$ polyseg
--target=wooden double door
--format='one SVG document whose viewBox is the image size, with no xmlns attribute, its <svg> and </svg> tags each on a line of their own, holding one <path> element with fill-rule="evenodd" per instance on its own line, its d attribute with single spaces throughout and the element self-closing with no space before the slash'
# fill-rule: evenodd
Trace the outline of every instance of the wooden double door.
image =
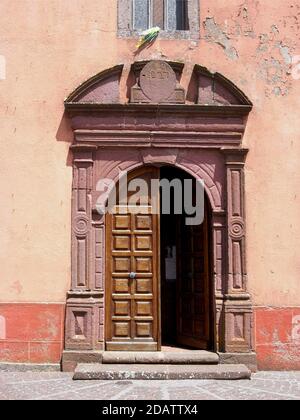
<svg viewBox="0 0 300 420">
<path fill-rule="evenodd" d="M 159 191 L 151 194 L 151 180 L 160 178 L 166 174 L 170 177 L 190 177 L 182 171 L 163 170 L 155 167 L 145 167 L 132 174 L 128 179 L 128 184 L 135 179 L 142 179 L 148 187 L 148 194 L 135 204 L 123 203 L 118 194 L 117 205 L 106 216 L 106 279 L 105 322 L 106 350 L 131 351 L 160 351 L 163 344 L 202 349 L 209 349 L 211 344 L 210 327 L 210 308 L 208 223 L 207 210 L 204 224 L 186 227 L 184 215 L 161 215 L 159 209 L 160 198 Z M 128 199 L 132 196 L 134 192 L 128 192 Z M 171 249 L 174 255 L 170 257 Z"/>
</svg>

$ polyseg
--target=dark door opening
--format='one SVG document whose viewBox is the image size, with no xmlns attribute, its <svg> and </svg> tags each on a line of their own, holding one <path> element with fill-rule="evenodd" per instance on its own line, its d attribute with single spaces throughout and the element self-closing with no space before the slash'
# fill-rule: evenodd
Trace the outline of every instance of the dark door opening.
<svg viewBox="0 0 300 420">
<path fill-rule="evenodd" d="M 211 317 L 210 298 L 209 238 L 208 231 L 208 203 L 205 199 L 205 218 L 203 224 L 188 226 L 186 221 L 187 214 L 175 214 L 174 206 L 171 206 L 171 214 L 163 214 L 161 205 L 160 225 L 161 247 L 161 325 L 162 345 L 167 346 L 211 350 L 211 336 L 210 321 Z M 191 179 L 195 184 L 196 180 L 183 171 L 169 167 L 162 167 L 160 174 L 161 179 L 178 180 Z M 173 203 L 174 193 L 171 188 L 171 203 Z"/>
</svg>

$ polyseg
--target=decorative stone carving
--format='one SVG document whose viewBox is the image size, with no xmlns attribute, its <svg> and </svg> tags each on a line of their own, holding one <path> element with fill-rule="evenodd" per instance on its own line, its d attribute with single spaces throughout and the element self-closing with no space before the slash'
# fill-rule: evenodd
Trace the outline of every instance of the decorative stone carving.
<svg viewBox="0 0 300 420">
<path fill-rule="evenodd" d="M 131 95 L 131 102 L 140 103 L 185 103 L 185 90 L 178 84 L 175 72 L 167 62 L 158 60 L 154 60 L 146 64 L 141 70 L 139 75 L 137 84 L 132 88 Z"/>
<path fill-rule="evenodd" d="M 184 88 L 180 84 L 180 80 L 184 66 L 183 63 L 158 60 L 148 62 L 135 62 L 131 67 L 129 74 L 122 64 L 103 71 L 92 77 L 77 88 L 69 95 L 65 102 L 66 106 L 69 110 L 74 109 L 80 109 L 84 106 L 91 109 L 98 105 L 109 105 L 121 103 L 128 94 L 127 100 L 132 103 L 185 103 L 185 97 L 190 104 L 198 104 L 204 106 L 225 106 L 228 113 L 230 105 L 235 105 L 234 111 L 231 115 L 236 116 L 240 105 L 242 106 L 248 114 L 252 107 L 251 102 L 241 90 L 225 77 L 218 73 L 212 73 L 207 69 L 198 65 L 195 65 L 186 96 Z M 170 75 L 170 80 L 173 86 L 174 74 L 175 72 L 175 87 L 168 97 L 168 89 L 165 91 L 158 92 L 159 98 L 152 96 L 152 91 L 147 89 L 143 92 L 143 77 L 140 77 L 142 70 L 147 69 L 152 66 L 160 65 L 161 62 L 163 68 L 167 68 Z M 128 92 L 124 92 L 124 86 L 128 86 Z M 160 83 L 164 85 L 163 78 Z M 165 93 L 160 97 L 161 92 Z M 172 69 L 172 74 L 168 66 Z M 153 75 L 157 75 L 156 71 Z"/>
<path fill-rule="evenodd" d="M 253 315 L 252 310 L 251 303 L 246 301 L 226 301 L 225 304 L 225 324 L 226 328 L 225 339 L 225 346 L 224 351 L 231 353 L 251 353 L 253 348 L 252 337 L 252 319 Z"/>
<path fill-rule="evenodd" d="M 221 212 L 214 212 L 212 218 L 213 239 L 214 251 L 214 268 L 215 288 L 215 292 L 217 297 L 223 299 L 225 291 L 225 277 L 224 254 L 223 249 L 224 251 L 226 228 L 226 214 Z"/>
<path fill-rule="evenodd" d="M 104 291 L 104 284 L 105 262 L 105 218 L 101 217 L 97 214 L 94 218 L 93 224 L 94 236 L 95 255 L 94 266 L 95 270 L 94 275 L 95 284 L 94 285 L 95 289 L 98 290 Z"/>
<path fill-rule="evenodd" d="M 197 96 L 194 97 L 198 104 L 207 105 L 227 105 L 252 104 L 249 100 L 234 84 L 219 73 L 212 73 L 207 69 L 198 65 L 196 65 L 194 69 L 194 76 L 196 80 L 198 89 Z"/>
<path fill-rule="evenodd" d="M 193 76 L 197 80 L 190 84 L 196 90 L 188 99 L 190 106 L 185 106 L 185 90 L 179 85 L 183 64 L 154 61 L 148 63 L 134 63 L 128 80 L 122 80 L 122 86 L 127 86 L 131 96 L 128 100 L 136 104 L 104 104 L 110 83 L 114 82 L 116 98 L 119 76 L 111 79 L 107 76 L 111 73 L 120 75 L 121 67 L 113 72 L 109 71 L 100 77 L 93 78 L 75 91 L 66 102 L 66 108 L 71 118 L 74 131 L 74 156 L 72 210 L 72 287 L 67 300 L 66 339 L 66 350 L 97 350 L 105 348 L 104 333 L 105 218 L 94 212 L 97 198 L 96 184 L 99 177 L 117 179 L 120 170 L 132 170 L 145 164 L 154 165 L 173 165 L 204 181 L 211 208 L 211 230 L 214 295 L 215 333 L 214 347 L 216 351 L 236 354 L 245 353 L 253 363 L 252 322 L 252 305 L 247 286 L 246 253 L 246 232 L 244 194 L 244 167 L 247 150 L 241 148 L 246 119 L 252 107 L 250 101 L 232 84 L 220 75 L 214 75 L 196 66 Z"/>
<path fill-rule="evenodd" d="M 247 289 L 246 282 L 247 277 L 245 256 L 245 224 L 244 219 L 245 215 L 244 194 L 244 164 L 248 149 L 238 149 L 224 148 L 223 151 L 226 157 L 227 189 L 228 245 L 228 271 L 229 281 L 227 285 L 227 294 L 245 293 Z"/>
<path fill-rule="evenodd" d="M 84 237 L 87 235 L 89 228 L 89 218 L 85 215 L 77 215 L 75 218 L 74 223 L 73 230 L 74 228 L 74 233 L 75 233 L 77 237 Z"/>
<path fill-rule="evenodd" d="M 92 152 L 93 149 L 85 146 L 73 148 L 74 158 L 73 193 L 72 224 L 73 228 L 72 241 L 72 289 L 75 290 L 77 289 L 84 290 L 89 288 L 90 274 L 90 262 L 91 236 L 91 220 L 92 216 L 91 201 L 92 179 L 92 169 L 93 165 Z"/>
<path fill-rule="evenodd" d="M 228 253 L 227 266 L 228 278 L 226 282 L 225 305 L 225 314 L 224 318 L 225 332 L 224 351 L 231 353 L 239 352 L 251 353 L 253 345 L 252 340 L 252 304 L 247 289 L 246 251 L 245 240 L 245 209 L 244 196 L 245 192 L 244 183 L 244 170 L 245 160 L 248 150 L 244 149 L 223 148 L 222 150 L 225 156 L 227 177 L 227 199 Z"/>
<path fill-rule="evenodd" d="M 145 65 L 145 66 L 141 72 L 140 77 L 140 86 L 144 94 L 151 102 L 158 103 L 169 98 L 174 91 L 176 86 L 176 76 L 173 70 L 168 63 L 161 61 L 152 61 Z"/>
<path fill-rule="evenodd" d="M 100 293 L 88 291 L 77 292 L 69 292 L 67 301 L 66 322 L 66 336 L 65 345 L 67 350 L 92 350 L 103 349 L 103 295 Z"/>
<path fill-rule="evenodd" d="M 244 223 L 245 222 L 241 219 L 237 218 L 232 218 L 231 221 L 229 229 L 229 233 L 232 238 L 235 239 L 242 239 L 245 234 Z"/>
<path fill-rule="evenodd" d="M 72 147 L 74 158 L 72 208 L 72 290 L 68 293 L 66 316 L 66 341 L 65 345 L 67 350 L 82 350 L 103 349 L 103 334 L 100 334 L 101 324 L 103 316 L 103 293 L 92 291 L 95 290 L 95 271 L 92 263 L 93 259 L 93 248 L 92 212 L 91 197 L 93 173 L 93 152 L 96 148 L 84 145 Z"/>
</svg>

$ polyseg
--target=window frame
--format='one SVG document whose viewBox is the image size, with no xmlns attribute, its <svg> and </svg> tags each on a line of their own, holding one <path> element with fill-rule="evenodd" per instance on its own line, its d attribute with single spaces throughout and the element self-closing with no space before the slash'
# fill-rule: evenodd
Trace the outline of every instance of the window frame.
<svg viewBox="0 0 300 420">
<path fill-rule="evenodd" d="M 189 30 L 170 30 L 166 29 L 160 31 L 160 38 L 165 39 L 178 39 L 195 40 L 199 40 L 200 36 L 199 13 L 199 0 L 188 0 L 188 14 Z M 123 38 L 133 38 L 139 37 L 141 31 L 133 29 L 133 17 L 134 13 L 133 8 L 133 0 L 118 0 L 118 37 Z M 150 22 L 150 26 L 152 26 L 151 21 Z M 150 14 L 150 20 L 151 18 L 151 12 Z"/>
</svg>

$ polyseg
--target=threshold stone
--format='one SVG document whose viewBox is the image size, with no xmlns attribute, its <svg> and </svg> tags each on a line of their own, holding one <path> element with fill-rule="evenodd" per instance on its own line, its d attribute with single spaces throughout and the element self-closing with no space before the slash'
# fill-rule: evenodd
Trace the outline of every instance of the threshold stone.
<svg viewBox="0 0 300 420">
<path fill-rule="evenodd" d="M 149 364 L 145 365 L 139 364 L 134 365 L 122 364 L 78 364 L 73 377 L 74 380 L 150 380 L 168 380 L 191 379 L 200 379 L 205 380 L 209 379 L 220 380 L 238 380 L 251 378 L 251 371 L 244 365 L 169 365 Z"/>
</svg>

